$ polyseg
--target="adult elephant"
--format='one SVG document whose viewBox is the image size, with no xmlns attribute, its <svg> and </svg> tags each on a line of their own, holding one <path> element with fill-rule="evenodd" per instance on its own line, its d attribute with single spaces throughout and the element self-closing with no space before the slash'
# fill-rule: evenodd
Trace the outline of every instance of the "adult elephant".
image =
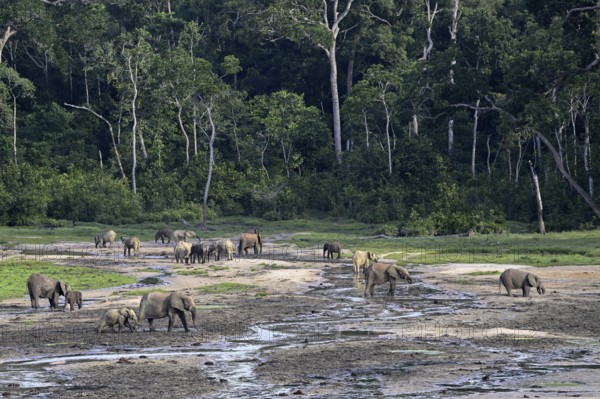
<svg viewBox="0 0 600 399">
<path fill-rule="evenodd" d="M 233 243 L 230 239 L 225 239 L 227 240 L 221 240 L 217 241 L 216 260 L 219 261 L 221 257 L 222 254 L 226 254 L 227 256 L 226 260 L 233 260 L 233 255 L 235 248 L 234 244 Z"/>
<path fill-rule="evenodd" d="M 134 254 L 136 257 L 140 255 L 140 241 L 138 237 L 134 236 L 130 237 L 126 237 L 122 236 L 121 240 L 123 244 L 124 256 L 131 256 L 131 251 L 133 248 Z"/>
<path fill-rule="evenodd" d="M 190 258 L 192 251 L 192 244 L 188 243 L 184 241 L 179 241 L 176 245 L 174 249 L 174 256 L 176 263 L 182 263 L 189 264 Z"/>
<path fill-rule="evenodd" d="M 26 282 L 31 301 L 31 305 L 33 309 L 39 308 L 39 298 L 45 298 L 49 299 L 51 309 L 57 308 L 58 306 L 60 296 L 67 296 L 68 292 L 71 291 L 70 287 L 64 280 L 56 280 L 39 273 L 32 273 Z"/>
<path fill-rule="evenodd" d="M 253 248 L 255 254 L 262 253 L 262 238 L 259 232 L 257 231 L 254 233 L 242 233 L 239 239 L 238 252 L 240 256 L 243 252 L 248 256 L 248 249 Z"/>
<path fill-rule="evenodd" d="M 184 241 L 188 242 L 188 239 L 199 239 L 198 235 L 194 232 L 190 230 L 174 230 L 172 234 L 172 237 L 175 242 Z"/>
<path fill-rule="evenodd" d="M 358 275 L 360 272 L 362 270 L 369 266 L 369 260 L 376 261 L 377 257 L 373 252 L 369 251 L 356 251 L 353 256 L 354 273 Z"/>
<path fill-rule="evenodd" d="M 140 302 L 138 314 L 138 320 L 140 324 L 146 319 L 149 323 L 150 331 L 155 331 L 153 324 L 154 319 L 169 318 L 168 331 L 171 332 L 175 316 L 178 315 L 186 332 L 190 332 L 186 320 L 186 312 L 190 311 L 193 325 L 197 330 L 195 322 L 197 313 L 196 307 L 193 298 L 180 292 L 151 292 L 144 295 Z"/>
<path fill-rule="evenodd" d="M 506 269 L 501 275 L 499 279 L 499 293 L 501 293 L 501 286 L 503 285 L 507 292 L 508 296 L 511 296 L 511 289 L 522 289 L 523 297 L 530 297 L 530 288 L 534 287 L 539 294 L 545 294 L 545 290 L 540 277 L 532 273 L 514 269 Z"/>
<path fill-rule="evenodd" d="M 333 242 L 331 243 L 325 243 L 323 247 L 323 257 L 332 258 L 333 260 L 334 255 L 332 254 L 337 253 L 337 259 L 340 259 L 342 250 L 342 245 L 338 242 Z"/>
<path fill-rule="evenodd" d="M 162 228 L 157 231 L 155 235 L 155 244 L 159 238 L 164 245 L 165 239 L 168 239 L 167 244 L 170 244 L 170 241 L 173 234 L 173 230 L 168 228 Z"/>
<path fill-rule="evenodd" d="M 411 285 L 413 281 L 408 271 L 405 268 L 392 263 L 373 263 L 365 269 L 365 280 L 366 280 L 364 293 L 364 297 L 370 296 L 374 296 L 374 285 L 383 284 L 389 281 L 390 285 L 387 295 L 394 296 L 395 289 L 398 278 L 404 280 Z"/>
<path fill-rule="evenodd" d="M 109 248 L 112 248 L 116 238 L 116 234 L 113 230 L 110 230 L 106 231 L 102 231 L 98 233 L 95 237 L 95 246 L 97 249 L 100 244 L 103 248 L 106 247 L 106 243 L 109 243 Z"/>
<path fill-rule="evenodd" d="M 202 243 L 194 243 L 191 247 L 191 252 L 190 257 L 191 263 L 205 263 L 207 250 L 208 249 L 206 244 L 201 242 Z"/>
</svg>

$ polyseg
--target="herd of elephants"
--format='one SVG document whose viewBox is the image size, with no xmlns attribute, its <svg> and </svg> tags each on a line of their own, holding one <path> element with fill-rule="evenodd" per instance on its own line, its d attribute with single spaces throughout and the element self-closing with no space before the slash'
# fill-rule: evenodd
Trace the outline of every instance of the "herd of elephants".
<svg viewBox="0 0 600 399">
<path fill-rule="evenodd" d="M 171 332 L 175 316 L 179 317 L 185 331 L 189 331 L 185 313 L 190 312 L 193 325 L 196 329 L 196 306 L 192 297 L 181 292 L 151 292 L 143 295 L 137 312 L 133 309 L 125 307 L 106 310 L 98 325 L 98 334 L 106 327 L 118 327 L 118 333 L 126 326 L 132 333 L 144 320 L 148 320 L 150 331 L 154 331 L 153 320 L 168 317 L 168 331 Z M 202 242 L 195 232 L 188 230 L 173 230 L 166 228 L 156 231 L 155 241 L 169 244 L 174 241 L 174 260 L 178 263 L 206 263 L 212 254 L 217 261 L 223 254 L 227 256 L 226 260 L 233 260 L 235 246 L 230 239 L 207 243 Z M 355 275 L 363 273 L 365 282 L 364 297 L 373 296 L 375 285 L 390 283 L 387 295 L 394 296 L 397 280 L 403 280 L 412 285 L 413 280 L 407 269 L 394 263 L 382 262 L 372 251 L 358 251 L 352 257 Z M 38 273 L 34 273 L 27 279 L 27 288 L 30 296 L 32 309 L 39 309 L 39 299 L 44 298 L 48 299 L 52 310 L 58 307 L 60 295 L 65 297 L 64 311 L 73 311 L 76 307 L 81 308 L 83 299 L 81 292 L 72 290 L 67 282 L 54 279 Z M 528 297 L 533 286 L 539 294 L 545 294 L 545 289 L 539 276 L 532 273 L 514 269 L 507 269 L 499 277 L 499 289 L 503 285 L 510 297 L 512 289 L 521 289 L 524 297 Z M 262 235 L 255 229 L 250 229 L 240 235 L 237 249 L 239 256 L 248 255 L 248 250 L 252 248 L 255 254 L 262 254 Z M 132 249 L 135 257 L 140 255 L 140 239 L 134 236 L 128 237 L 122 236 L 121 240 L 123 244 L 124 256 L 131 256 Z M 116 233 L 110 230 L 98 233 L 95 237 L 95 245 L 104 247 L 113 245 L 116 239 Z M 337 253 L 337 259 L 341 257 L 342 245 L 337 242 L 323 244 L 323 258 L 333 258 Z M 198 243 L 191 244 L 188 240 L 198 239 Z"/>
</svg>

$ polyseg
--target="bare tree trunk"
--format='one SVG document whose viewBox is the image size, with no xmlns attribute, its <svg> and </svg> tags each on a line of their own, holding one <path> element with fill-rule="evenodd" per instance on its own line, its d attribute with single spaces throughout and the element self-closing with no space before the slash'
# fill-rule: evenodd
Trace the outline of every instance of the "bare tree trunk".
<svg viewBox="0 0 600 399">
<path fill-rule="evenodd" d="M 0 64 L 2 61 L 2 56 L 3 50 L 11 36 L 17 33 L 17 31 L 16 30 L 12 30 L 12 26 L 8 26 L 5 31 L 2 38 L 0 38 Z"/>
<path fill-rule="evenodd" d="M 459 0 L 454 0 L 454 5 L 452 11 L 452 20 L 449 29 L 452 45 L 455 46 L 457 42 L 458 22 L 460 18 L 462 13 L 459 9 Z M 456 59 L 453 57 L 450 64 L 449 79 L 451 84 L 454 84 L 454 67 L 456 63 Z"/>
<path fill-rule="evenodd" d="M 137 162 L 136 148 L 137 146 L 136 141 L 136 137 L 138 125 L 137 119 L 136 106 L 136 102 L 138 94 L 137 83 L 137 66 L 136 66 L 134 75 L 134 70 L 131 64 L 131 56 L 127 59 L 130 75 L 130 79 L 132 83 L 133 93 L 131 103 L 133 120 L 132 133 L 132 190 L 135 195 L 137 192 L 136 174 Z"/>
<path fill-rule="evenodd" d="M 530 159 L 529 164 L 532 175 L 533 180 L 536 199 L 537 212 L 540 234 L 544 235 L 546 233 L 545 226 L 543 218 L 543 208 L 541 194 L 540 190 L 538 177 L 532 163 Z"/>
<path fill-rule="evenodd" d="M 386 118 L 386 132 L 385 130 L 386 136 L 387 146 L 388 158 L 388 162 L 389 174 L 392 175 L 392 154 L 391 150 L 390 133 L 390 112 L 388 108 L 384 97 L 383 102 Z"/>
<path fill-rule="evenodd" d="M 205 229 L 206 227 L 208 208 L 208 198 L 212 177 L 213 172 L 214 154 L 214 143 L 216 135 L 216 127 L 213 119 L 212 112 L 212 98 L 210 103 L 206 105 L 207 114 L 211 128 L 211 134 L 209 140 L 209 158 L 208 173 L 203 198 L 203 219 L 202 224 Z"/>
<path fill-rule="evenodd" d="M 16 102 L 17 98 L 15 95 L 12 95 L 13 99 L 13 119 L 12 123 L 13 127 L 13 144 L 14 160 L 15 166 L 17 163 L 17 100 Z"/>
<path fill-rule="evenodd" d="M 342 151 L 341 134 L 341 121 L 340 102 L 337 83 L 336 45 L 335 41 L 334 41 L 328 53 L 330 68 L 330 80 L 332 99 L 334 146 L 336 158 L 338 163 L 342 163 L 341 155 Z"/>
<path fill-rule="evenodd" d="M 418 60 L 423 61 L 429 61 L 431 51 L 433 47 L 433 43 L 431 35 L 432 31 L 433 23 L 436 13 L 439 12 L 437 3 L 435 3 L 433 11 L 432 12 L 431 7 L 430 0 L 425 0 L 425 4 L 427 8 L 427 19 L 428 25 L 426 29 L 427 41 L 428 45 L 423 47 L 423 56 Z"/>
<path fill-rule="evenodd" d="M 67 106 L 72 108 L 85 110 L 91 113 L 104 122 L 108 126 L 112 141 L 113 147 L 121 175 L 124 180 L 126 177 L 122 164 L 120 155 L 115 138 L 112 125 L 108 120 L 88 107 L 77 106 L 67 103 L 63 103 Z"/>
<path fill-rule="evenodd" d="M 418 137 L 419 133 L 419 127 L 417 115 L 415 112 L 412 117 L 412 121 L 410 125 L 411 138 L 412 137 Z"/>
<path fill-rule="evenodd" d="M 568 173 L 565 169 L 563 164 L 560 162 L 561 160 L 559 155 L 550 142 L 539 132 L 535 132 L 536 137 L 547 147 L 551 154 L 559 170 L 563 176 L 584 200 L 590 207 L 596 215 L 596 216 L 600 218 L 600 209 L 595 203 L 592 198 L 585 190 L 581 188 L 578 184 Z"/>
<path fill-rule="evenodd" d="M 590 131 L 589 114 L 585 112 L 584 117 L 584 145 L 583 152 L 584 162 L 584 166 L 588 179 L 588 193 L 592 198 L 594 194 L 593 183 L 593 178 L 590 172 L 591 170 L 591 152 L 590 135 Z"/>
<path fill-rule="evenodd" d="M 472 142 L 471 173 L 474 178 L 476 173 L 475 167 L 476 155 L 477 133 L 478 126 L 479 110 L 480 99 L 477 99 L 475 106 L 474 114 L 473 135 Z"/>
<path fill-rule="evenodd" d="M 488 180 L 491 180 L 491 170 L 490 159 L 491 155 L 490 140 L 491 136 L 488 135 L 486 142 L 487 150 L 487 160 L 486 160 L 488 176 Z"/>
<path fill-rule="evenodd" d="M 366 147 L 368 150 L 369 146 L 370 148 L 369 137 L 370 136 L 369 131 L 367 117 L 366 112 L 363 108 L 363 116 L 365 129 L 366 141 Z"/>
<path fill-rule="evenodd" d="M 194 151 L 194 156 L 197 156 L 198 152 L 197 130 L 197 106 L 194 101 L 193 104 L 193 131 Z M 237 147 L 237 143 L 236 141 L 236 145 Z"/>
<path fill-rule="evenodd" d="M 190 156 L 189 155 L 189 150 L 190 142 L 189 137 L 184 126 L 182 118 L 182 107 L 178 99 L 176 98 L 174 99 L 178 110 L 178 123 L 181 131 L 184 136 L 185 140 L 185 151 L 186 163 L 186 167 L 189 167 Z"/>
<path fill-rule="evenodd" d="M 448 122 L 448 155 L 451 156 L 453 152 L 454 134 L 453 129 L 454 121 L 455 120 L 451 119 Z"/>
<path fill-rule="evenodd" d="M 522 145 L 520 137 L 517 139 L 518 143 L 518 151 L 519 149 L 517 163 L 515 171 L 515 184 L 519 184 L 519 179 L 521 163 L 522 159 Z"/>
</svg>

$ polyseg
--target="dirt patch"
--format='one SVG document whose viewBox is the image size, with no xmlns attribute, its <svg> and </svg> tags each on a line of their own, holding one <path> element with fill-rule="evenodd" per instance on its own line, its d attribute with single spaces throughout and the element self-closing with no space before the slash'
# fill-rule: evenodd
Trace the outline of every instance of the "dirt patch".
<svg viewBox="0 0 600 399">
<path fill-rule="evenodd" d="M 343 260 L 323 261 L 318 248 L 303 252 L 277 244 L 261 256 L 189 265 L 172 262 L 172 246 L 143 242 L 141 258 L 123 258 L 119 248 L 96 251 L 83 243 L 65 243 L 83 256 L 46 255 L 63 264 L 82 264 L 134 275 L 139 281 L 156 276 L 158 284 L 139 284 L 84 292 L 84 309 L 71 313 L 30 310 L 28 297 L 0 302 L 0 392 L 6 396 L 89 397 L 246 397 L 301 396 L 316 397 L 365 397 L 370 395 L 417 397 L 510 397 L 595 396 L 600 390 L 600 383 L 590 376 L 600 365 L 600 344 L 597 333 L 600 322 L 600 269 L 594 266 L 565 266 L 534 269 L 543 278 L 547 293 L 543 297 L 534 292 L 529 299 L 498 292 L 498 274 L 476 274 L 525 266 L 485 264 L 408 265 L 416 284 L 399 284 L 395 298 L 385 297 L 387 286 L 378 286 L 375 297 L 364 300 L 362 276 L 354 277 L 351 265 Z M 185 333 L 177 320 L 173 333 L 166 332 L 166 319 L 155 321 L 159 331 L 150 334 L 146 321 L 137 333 L 96 333 L 96 326 L 105 308 L 128 306 L 137 308 L 141 294 L 129 295 L 133 290 L 157 289 L 186 291 L 194 296 L 200 315 L 198 329 Z M 243 291 L 207 294 L 201 288 L 226 282 L 244 284 Z"/>
</svg>

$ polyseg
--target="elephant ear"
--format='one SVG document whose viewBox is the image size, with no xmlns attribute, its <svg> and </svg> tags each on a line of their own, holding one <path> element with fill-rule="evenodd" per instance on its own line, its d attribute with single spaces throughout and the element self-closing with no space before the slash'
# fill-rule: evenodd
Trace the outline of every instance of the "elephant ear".
<svg viewBox="0 0 600 399">
<path fill-rule="evenodd" d="M 537 287 L 538 285 L 537 283 L 538 277 L 530 273 L 527 276 L 528 283 L 533 287 Z"/>
<path fill-rule="evenodd" d="M 180 311 L 185 311 L 184 300 L 181 294 L 177 293 L 172 293 L 171 296 L 170 305 L 171 307 Z"/>
<path fill-rule="evenodd" d="M 127 317 L 125 318 L 129 317 L 129 312 L 130 310 L 126 307 L 121 307 L 118 312 L 120 316 Z"/>
</svg>

